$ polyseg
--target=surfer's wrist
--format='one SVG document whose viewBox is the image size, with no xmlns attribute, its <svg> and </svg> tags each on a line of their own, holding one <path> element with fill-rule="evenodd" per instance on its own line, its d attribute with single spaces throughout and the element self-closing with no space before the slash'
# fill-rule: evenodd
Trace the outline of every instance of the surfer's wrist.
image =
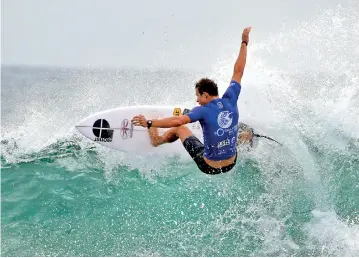
<svg viewBox="0 0 359 258">
<path fill-rule="evenodd" d="M 152 125 L 152 120 L 147 120 L 146 124 L 147 122 L 147 128 L 149 129 Z"/>
</svg>

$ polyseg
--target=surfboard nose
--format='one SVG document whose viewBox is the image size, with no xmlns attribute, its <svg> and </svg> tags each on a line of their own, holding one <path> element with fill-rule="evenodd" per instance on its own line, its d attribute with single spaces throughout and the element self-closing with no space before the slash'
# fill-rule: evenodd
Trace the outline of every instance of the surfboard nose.
<svg viewBox="0 0 359 258">
<path fill-rule="evenodd" d="M 94 138 L 94 135 L 92 131 L 93 127 L 93 122 L 92 124 L 89 118 L 90 117 L 86 117 L 78 122 L 75 126 L 75 127 L 79 132 L 85 136 L 90 139 Z"/>
<path fill-rule="evenodd" d="M 76 127 L 75 128 L 83 135 L 92 140 L 94 137 L 92 130 L 92 128 L 93 127 L 89 126 L 79 124 L 74 126 Z"/>
</svg>

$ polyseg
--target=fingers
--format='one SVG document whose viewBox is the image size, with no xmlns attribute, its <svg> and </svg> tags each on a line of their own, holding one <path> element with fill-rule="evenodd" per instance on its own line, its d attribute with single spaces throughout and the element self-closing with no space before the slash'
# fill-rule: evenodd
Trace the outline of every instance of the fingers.
<svg viewBox="0 0 359 258">
<path fill-rule="evenodd" d="M 136 119 L 143 118 L 145 117 L 141 114 L 140 114 L 136 116 L 135 115 L 133 119 L 138 118 Z"/>
<path fill-rule="evenodd" d="M 242 41 L 245 41 L 247 43 L 246 45 L 248 44 L 249 40 L 249 32 L 251 31 L 251 27 L 247 27 L 243 30 L 242 37 Z"/>
<path fill-rule="evenodd" d="M 253 27 L 247 27 L 243 30 L 243 34 L 244 34 L 248 35 L 252 28 Z"/>
<path fill-rule="evenodd" d="M 140 114 L 139 115 L 132 117 L 134 118 L 130 121 L 136 121 L 144 118 L 144 116 Z"/>
<path fill-rule="evenodd" d="M 132 120 L 130 121 L 134 124 L 132 125 L 139 126 L 144 126 L 144 123 L 145 125 L 146 120 L 144 116 L 140 114 L 141 115 L 134 116 Z"/>
</svg>

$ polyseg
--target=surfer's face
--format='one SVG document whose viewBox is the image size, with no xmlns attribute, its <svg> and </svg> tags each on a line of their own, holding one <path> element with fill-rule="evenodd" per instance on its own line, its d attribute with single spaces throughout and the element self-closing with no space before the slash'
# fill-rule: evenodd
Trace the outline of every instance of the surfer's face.
<svg viewBox="0 0 359 258">
<path fill-rule="evenodd" d="M 204 105 L 208 103 L 210 100 L 208 93 L 204 92 L 202 93 L 204 94 L 200 94 L 198 90 L 198 88 L 196 88 L 196 91 L 197 101 L 200 105 Z"/>
</svg>

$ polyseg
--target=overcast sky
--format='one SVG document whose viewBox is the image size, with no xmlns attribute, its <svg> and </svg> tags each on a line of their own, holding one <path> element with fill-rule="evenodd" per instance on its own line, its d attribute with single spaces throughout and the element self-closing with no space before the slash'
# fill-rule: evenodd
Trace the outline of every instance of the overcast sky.
<svg viewBox="0 0 359 258">
<path fill-rule="evenodd" d="M 325 0 L 270 0 L 140 0 L 3 0 L 2 5 L 2 64 L 16 64 L 62 66 L 92 66 L 121 67 L 125 66 L 136 67 L 162 67 L 179 68 L 183 67 L 199 70 L 207 69 L 218 57 L 220 50 L 229 45 L 239 45 L 241 33 L 244 27 L 249 25 L 253 27 L 252 40 L 260 41 L 272 34 L 276 34 L 284 23 L 288 26 L 294 26 L 297 22 L 313 17 L 321 10 L 345 1 Z M 232 50 L 238 52 L 238 46 Z"/>
</svg>

